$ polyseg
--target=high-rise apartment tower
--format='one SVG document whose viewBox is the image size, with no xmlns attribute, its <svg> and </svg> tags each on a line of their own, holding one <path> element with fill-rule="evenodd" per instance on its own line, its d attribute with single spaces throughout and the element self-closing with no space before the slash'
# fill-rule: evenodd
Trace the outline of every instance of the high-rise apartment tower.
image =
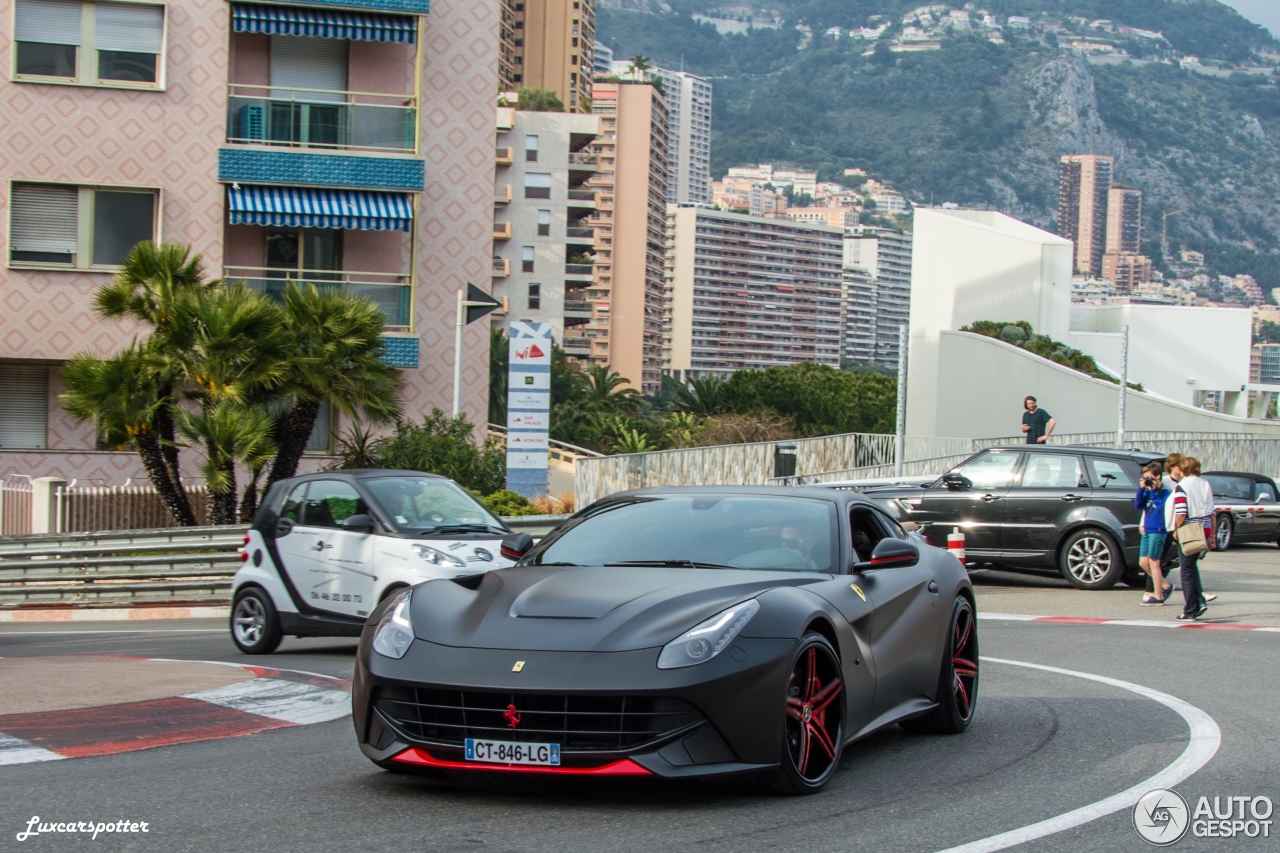
<svg viewBox="0 0 1280 853">
<path fill-rule="evenodd" d="M 1143 203 L 1142 191 L 1114 183 L 1108 193 L 1108 200 L 1105 254 L 1139 254 L 1141 250 Z"/>
<path fill-rule="evenodd" d="M 569 112 L 590 112 L 590 92 L 593 75 L 594 19 L 595 0 L 502 0 L 500 76 L 503 87 L 509 91 L 524 87 L 539 88 L 554 92 Z"/>
<path fill-rule="evenodd" d="M 1109 196 L 1114 168 L 1114 157 L 1100 155 L 1064 155 L 1060 162 L 1058 233 L 1074 242 L 1073 270 L 1077 275 L 1096 276 L 1101 273 L 1102 259 L 1106 246 L 1106 228 Z"/>
</svg>

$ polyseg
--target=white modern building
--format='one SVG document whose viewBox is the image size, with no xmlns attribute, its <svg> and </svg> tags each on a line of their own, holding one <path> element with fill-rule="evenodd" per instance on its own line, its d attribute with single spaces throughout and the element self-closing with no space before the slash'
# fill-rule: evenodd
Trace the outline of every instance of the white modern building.
<svg viewBox="0 0 1280 853">
<path fill-rule="evenodd" d="M 523 321 L 550 322 L 556 341 L 563 341 L 565 328 L 588 323 L 593 315 L 585 290 L 593 285 L 594 231 L 587 219 L 595 210 L 594 193 L 581 188 L 596 172 L 597 157 L 587 149 L 599 133 L 599 117 L 586 114 L 522 111 L 504 107 L 498 109 L 497 136 L 497 184 L 495 192 L 493 271 L 493 295 L 507 300 L 508 313 L 499 322 Z"/>
<path fill-rule="evenodd" d="M 1249 385 L 1249 311 L 1146 305 L 1084 306 L 1071 304 L 1073 249 L 1071 241 L 991 211 L 920 209 L 915 212 L 908 367 L 907 430 L 910 435 L 976 437 L 1018 434 L 1023 398 L 1030 393 L 1058 420 L 1058 433 L 1112 431 L 1118 426 L 1119 384 L 1084 375 L 1001 341 L 959 330 L 976 321 L 1028 321 L 1036 331 L 1093 356 L 1103 370 L 1119 373 L 1120 330 L 1129 325 L 1129 380 L 1145 387 L 1128 393 L 1126 429 L 1225 432 L 1280 432 L 1278 426 L 1246 418 L 1247 390 L 1269 395 L 1275 387 Z M 1213 399 L 1223 412 L 1212 412 L 1197 406 Z"/>
</svg>

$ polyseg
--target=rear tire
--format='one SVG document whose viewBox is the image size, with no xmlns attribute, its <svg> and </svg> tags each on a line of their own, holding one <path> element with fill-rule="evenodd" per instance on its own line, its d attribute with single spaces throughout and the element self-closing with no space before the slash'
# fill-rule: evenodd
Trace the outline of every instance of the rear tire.
<svg viewBox="0 0 1280 853">
<path fill-rule="evenodd" d="M 775 792 L 790 796 L 814 794 L 825 786 L 839 764 L 843 748 L 845 706 L 844 683 L 839 659 L 829 641 L 818 633 L 809 633 L 802 638 L 794 658 L 783 706 L 779 765 L 765 773 L 765 780 Z"/>
<path fill-rule="evenodd" d="M 1122 582 L 1128 586 L 1134 588 L 1146 588 L 1150 576 L 1143 571 L 1139 570 L 1135 572 L 1127 572 L 1122 578 Z"/>
<path fill-rule="evenodd" d="M 269 595 L 260 587 L 248 587 L 240 590 L 234 598 L 231 610 L 230 628 L 233 641 L 243 653 L 254 655 L 269 654 L 278 647 L 283 637 L 278 614 Z"/>
<path fill-rule="evenodd" d="M 1062 545 L 1059 556 L 1060 570 L 1064 578 L 1078 589 L 1091 590 L 1111 589 L 1121 578 L 1125 571 L 1124 555 L 1111 536 L 1098 528 L 1084 528 L 1069 535 Z"/>
<path fill-rule="evenodd" d="M 903 721 L 900 726 L 909 733 L 957 734 L 966 730 L 976 710 L 979 674 L 979 654 L 976 615 L 972 605 L 965 596 L 958 596 L 953 605 L 937 688 L 937 706 L 926 715 Z"/>
<path fill-rule="evenodd" d="M 1215 550 L 1220 551 L 1226 551 L 1232 546 L 1234 539 L 1234 526 L 1230 514 L 1224 514 L 1218 516 L 1214 524 L 1214 530 Z"/>
</svg>

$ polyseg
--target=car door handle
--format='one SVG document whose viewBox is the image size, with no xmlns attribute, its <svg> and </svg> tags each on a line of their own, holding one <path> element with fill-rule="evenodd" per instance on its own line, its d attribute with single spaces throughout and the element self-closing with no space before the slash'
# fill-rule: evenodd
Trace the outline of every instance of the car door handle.
<svg viewBox="0 0 1280 853">
<path fill-rule="evenodd" d="M 1061 500 L 1068 502 L 1077 502 L 1085 499 L 1083 496 L 1079 496 L 1072 494 L 1067 494 L 1062 496 L 1061 495 Z"/>
<path fill-rule="evenodd" d="M 982 496 L 981 500 L 988 503 L 996 501 L 1001 499 L 1001 496 L 994 495 L 990 494 L 987 494 Z"/>
<path fill-rule="evenodd" d="M 329 545 L 322 541 L 318 541 L 314 547 L 313 545 L 312 550 L 319 552 L 334 547 L 331 545 Z"/>
</svg>

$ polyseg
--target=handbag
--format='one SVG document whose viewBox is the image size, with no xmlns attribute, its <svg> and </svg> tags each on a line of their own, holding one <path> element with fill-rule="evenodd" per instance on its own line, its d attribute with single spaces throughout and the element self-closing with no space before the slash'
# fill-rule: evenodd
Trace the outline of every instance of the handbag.
<svg viewBox="0 0 1280 853">
<path fill-rule="evenodd" d="M 1194 557 L 1207 552 L 1209 547 L 1202 525 L 1197 521 L 1188 520 L 1175 530 L 1175 536 L 1183 555 L 1189 557 Z"/>
</svg>

